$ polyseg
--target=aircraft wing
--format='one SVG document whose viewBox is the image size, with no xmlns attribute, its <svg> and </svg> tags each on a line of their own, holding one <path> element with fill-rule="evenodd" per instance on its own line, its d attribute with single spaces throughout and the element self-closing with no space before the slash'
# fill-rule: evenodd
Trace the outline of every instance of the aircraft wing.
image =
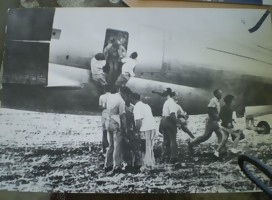
<svg viewBox="0 0 272 200">
<path fill-rule="evenodd" d="M 80 68 L 66 66 L 57 64 L 49 63 L 48 76 L 48 83 L 46 87 L 67 87 L 82 88 L 84 83 L 87 83 L 89 78 L 89 70 Z"/>
</svg>

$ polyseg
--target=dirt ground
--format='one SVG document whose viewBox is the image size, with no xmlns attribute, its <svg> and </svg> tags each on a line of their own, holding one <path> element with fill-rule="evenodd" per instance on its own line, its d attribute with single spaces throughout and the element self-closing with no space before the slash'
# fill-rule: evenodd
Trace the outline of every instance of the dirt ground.
<svg viewBox="0 0 272 200">
<path fill-rule="evenodd" d="M 227 151 L 218 159 L 213 156 L 213 150 L 216 146 L 216 137 L 212 137 L 209 141 L 197 147 L 194 156 L 189 156 L 187 148 L 188 136 L 180 130 L 178 134 L 179 160 L 181 164 L 179 167 L 160 163 L 160 150 L 162 139 L 161 135 L 157 136 L 154 152 L 157 159 L 156 166 L 152 171 L 135 174 L 128 173 L 124 174 L 106 175 L 102 167 L 104 160 L 101 150 L 101 125 L 99 116 L 65 115 L 1 109 L 0 116 L 0 167 L 0 188 L 5 190 L 16 191 L 48 192 L 59 191 L 93 193 L 91 192 L 114 193 L 180 193 L 189 192 L 193 193 L 220 192 L 234 192 L 259 191 L 259 189 L 242 174 L 237 163 L 237 155 L 232 154 Z M 272 159 L 271 155 L 272 149 L 272 135 L 260 135 L 247 129 L 244 133 L 246 137 L 239 145 L 242 152 L 256 157 L 268 165 L 272 167 Z M 198 135 L 203 134 L 205 114 L 196 116 L 190 116 L 189 128 Z M 227 145 L 231 146 L 231 140 Z"/>
</svg>

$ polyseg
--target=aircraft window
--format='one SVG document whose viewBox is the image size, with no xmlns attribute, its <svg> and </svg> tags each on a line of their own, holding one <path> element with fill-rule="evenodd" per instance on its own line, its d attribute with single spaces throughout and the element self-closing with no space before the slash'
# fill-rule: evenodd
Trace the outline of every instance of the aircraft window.
<svg viewBox="0 0 272 200">
<path fill-rule="evenodd" d="M 153 71 L 152 73 L 151 71 L 151 75 L 154 75 Z"/>
<path fill-rule="evenodd" d="M 67 55 L 66 58 L 67 61 L 69 59 L 69 55 Z"/>
<path fill-rule="evenodd" d="M 140 75 L 144 75 L 143 71 Z"/>
</svg>

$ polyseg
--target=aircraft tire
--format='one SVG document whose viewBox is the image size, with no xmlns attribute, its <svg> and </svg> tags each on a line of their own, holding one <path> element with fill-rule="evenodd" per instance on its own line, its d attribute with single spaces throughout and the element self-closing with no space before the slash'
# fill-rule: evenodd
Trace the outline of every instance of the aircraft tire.
<svg viewBox="0 0 272 200">
<path fill-rule="evenodd" d="M 268 123 L 269 122 L 264 121 L 260 121 L 257 125 L 257 128 L 263 128 L 263 130 L 257 130 L 256 132 L 259 134 L 269 134 L 271 129 Z"/>
</svg>

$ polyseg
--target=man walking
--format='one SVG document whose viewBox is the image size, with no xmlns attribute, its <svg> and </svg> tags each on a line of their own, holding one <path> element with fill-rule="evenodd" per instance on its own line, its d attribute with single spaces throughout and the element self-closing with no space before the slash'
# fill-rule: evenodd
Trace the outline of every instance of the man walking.
<svg viewBox="0 0 272 200">
<path fill-rule="evenodd" d="M 208 118 L 206 119 L 206 123 L 205 130 L 204 134 L 198 137 L 194 140 L 191 143 L 189 140 L 188 144 L 189 150 L 192 154 L 193 150 L 193 146 L 197 145 L 208 140 L 212 135 L 212 134 L 214 131 L 217 136 L 218 140 L 218 143 L 221 143 L 222 139 L 222 133 L 218 123 L 219 119 L 220 120 L 219 116 L 220 108 L 220 100 L 222 97 L 222 91 L 219 89 L 217 89 L 213 91 L 214 96 L 210 101 L 208 105 Z"/>
<path fill-rule="evenodd" d="M 206 123 L 205 130 L 204 134 L 198 137 L 194 140 L 191 143 L 189 140 L 188 144 L 189 152 L 192 153 L 193 153 L 193 146 L 197 145 L 208 140 L 211 136 L 213 132 L 215 132 L 218 138 L 218 143 L 221 143 L 222 139 L 222 135 L 220 127 L 218 123 L 219 119 L 220 120 L 219 116 L 220 110 L 220 100 L 222 96 L 222 92 L 220 89 L 216 89 L 214 92 L 214 96 L 210 101 L 208 105 L 208 118 L 206 119 Z"/>
<path fill-rule="evenodd" d="M 224 97 L 224 100 L 225 104 L 222 108 L 219 115 L 221 120 L 222 120 L 221 127 L 223 135 L 223 137 L 222 141 L 219 145 L 214 154 L 217 157 L 219 157 L 220 150 L 225 146 L 228 140 L 229 136 L 229 135 L 233 135 L 235 138 L 231 149 L 230 150 L 231 152 L 235 154 L 238 153 L 237 147 L 240 138 L 241 130 L 235 130 L 233 125 L 233 121 L 234 121 L 232 117 L 233 116 L 233 112 L 232 108 L 231 108 L 234 97 L 234 96 L 229 94 Z"/>
<path fill-rule="evenodd" d="M 134 92 L 131 96 L 132 104 L 135 104 L 133 112 L 134 116 L 136 133 L 140 133 L 141 137 L 145 139 L 145 149 L 143 161 L 143 165 L 141 168 L 142 171 L 147 169 L 151 169 L 155 166 L 155 161 L 153 149 L 154 141 L 156 133 L 156 123 L 152 113 L 152 111 L 149 105 L 144 103 L 140 100 L 140 95 Z"/>
<path fill-rule="evenodd" d="M 175 92 L 174 91 L 173 93 L 171 88 L 167 88 L 165 92 L 163 94 L 167 99 L 164 104 L 163 107 L 162 113 L 162 117 L 159 130 L 163 135 L 163 146 L 162 150 L 163 158 L 166 162 L 171 161 L 169 162 L 173 164 L 177 163 L 178 159 L 177 158 L 178 154 L 178 150 L 176 138 L 177 134 L 177 114 L 176 116 L 177 110 L 177 105 L 173 98 L 175 96 Z"/>
</svg>

